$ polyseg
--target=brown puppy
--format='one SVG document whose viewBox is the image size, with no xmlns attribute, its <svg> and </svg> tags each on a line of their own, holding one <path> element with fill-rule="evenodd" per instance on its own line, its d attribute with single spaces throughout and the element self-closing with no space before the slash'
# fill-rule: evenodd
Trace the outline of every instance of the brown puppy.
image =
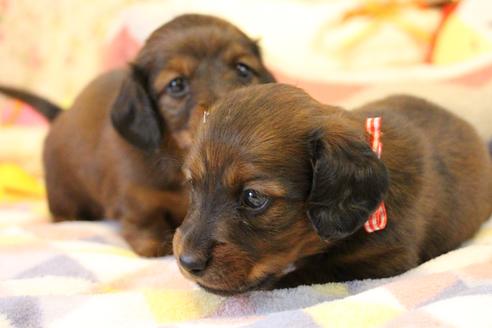
<svg viewBox="0 0 492 328">
<path fill-rule="evenodd" d="M 492 213 L 492 162 L 485 146 L 470 125 L 435 105 L 414 97 L 393 96 L 351 112 L 318 103 L 301 90 L 287 85 L 269 84 L 249 87 L 234 92 L 217 102 L 190 152 L 185 165 L 192 189 L 190 210 L 174 236 L 174 252 L 184 275 L 210 291 L 222 294 L 233 294 L 250 290 L 357 279 L 387 277 L 401 273 L 427 260 L 457 247 L 472 235 Z M 369 146 L 365 125 L 367 117 L 382 117 L 382 158 L 378 158 Z M 388 222 L 385 229 L 370 233 L 363 226 L 382 200 L 385 204 Z"/>
<path fill-rule="evenodd" d="M 181 222 L 187 210 L 188 198 L 181 171 L 183 153 L 188 147 L 205 111 L 218 98 L 237 88 L 251 84 L 270 82 L 275 80 L 263 65 L 257 45 L 236 27 L 218 18 L 200 15 L 183 15 L 155 30 L 128 70 L 113 71 L 102 75 L 86 87 L 69 110 L 56 117 L 45 143 L 44 160 L 49 206 L 56 221 L 78 218 L 92 219 L 101 218 L 113 218 L 122 220 L 123 234 L 137 253 L 147 256 L 165 255 L 171 252 L 172 233 Z M 22 91 L 3 88 L 4 93 L 19 97 L 41 108 L 46 116 L 55 116 L 60 110 L 52 104 Z"/>
</svg>

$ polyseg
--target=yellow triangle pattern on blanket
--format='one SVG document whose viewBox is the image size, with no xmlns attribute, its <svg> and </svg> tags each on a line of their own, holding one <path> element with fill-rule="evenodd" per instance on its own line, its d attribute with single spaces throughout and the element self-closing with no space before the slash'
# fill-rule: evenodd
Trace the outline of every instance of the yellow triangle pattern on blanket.
<svg viewBox="0 0 492 328">
<path fill-rule="evenodd" d="M 342 301 L 327 302 L 303 310 L 309 314 L 314 321 L 321 327 L 328 327 L 332 328 L 343 327 L 354 327 L 358 328 L 371 327 L 377 327 L 382 325 L 399 315 L 402 311 L 394 306 L 386 304 L 368 303 L 352 300 L 340 300 Z"/>
<path fill-rule="evenodd" d="M 201 319 L 214 312 L 225 298 L 198 290 L 187 291 L 185 290 L 149 290 L 144 292 L 144 296 L 148 304 L 149 308 L 158 324 L 164 324 L 182 321 L 187 321 L 197 319 Z"/>
<path fill-rule="evenodd" d="M 316 291 L 323 295 L 341 297 L 349 296 L 350 294 L 346 284 L 342 283 L 329 283 L 325 284 L 313 285 L 312 288 Z"/>
</svg>

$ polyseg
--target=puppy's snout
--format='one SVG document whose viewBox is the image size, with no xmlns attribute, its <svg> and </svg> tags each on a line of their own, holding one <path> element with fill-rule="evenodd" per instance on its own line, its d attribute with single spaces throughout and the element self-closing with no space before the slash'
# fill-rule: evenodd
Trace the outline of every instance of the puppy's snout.
<svg viewBox="0 0 492 328">
<path fill-rule="evenodd" d="M 202 230 L 191 229 L 191 226 L 185 222 L 180 228 L 178 228 L 175 234 L 173 243 L 174 253 L 181 269 L 196 277 L 200 276 L 205 272 L 211 261 L 214 247 L 214 242 L 208 238 L 203 239 L 198 237 L 204 235 Z M 199 235 L 198 232 L 202 232 Z"/>
<path fill-rule="evenodd" d="M 187 271 L 191 274 L 197 276 L 201 275 L 207 267 L 210 261 L 210 256 L 203 255 L 199 254 L 184 254 L 179 257 L 179 261 L 181 266 Z"/>
</svg>

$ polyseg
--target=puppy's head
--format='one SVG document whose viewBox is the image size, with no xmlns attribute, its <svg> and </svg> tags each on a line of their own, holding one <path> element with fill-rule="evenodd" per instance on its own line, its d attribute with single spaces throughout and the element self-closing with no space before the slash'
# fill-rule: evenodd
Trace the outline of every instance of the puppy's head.
<svg viewBox="0 0 492 328">
<path fill-rule="evenodd" d="M 156 30 L 148 39 L 134 62 L 113 106 L 111 116 L 114 127 L 130 143 L 140 148 L 148 150 L 156 149 L 162 144 L 164 135 L 173 137 L 181 148 L 188 148 L 198 125 L 204 113 L 216 99 L 241 86 L 275 81 L 273 77 L 263 65 L 258 45 L 237 28 L 225 21 L 211 16 L 197 15 L 182 15 Z"/>
<path fill-rule="evenodd" d="M 281 84 L 268 84 L 238 90 L 218 101 L 192 148 L 185 165 L 191 186 L 191 205 L 187 216 L 174 237 L 174 252 L 183 274 L 212 292 L 230 294 L 256 289 L 268 288 L 288 271 L 297 266 L 303 258 L 322 252 L 334 242 L 349 236 L 361 228 L 370 214 L 380 203 L 388 185 L 386 168 L 367 145 L 364 126 L 353 119 L 349 113 L 337 108 L 321 105 L 299 89 Z"/>
</svg>

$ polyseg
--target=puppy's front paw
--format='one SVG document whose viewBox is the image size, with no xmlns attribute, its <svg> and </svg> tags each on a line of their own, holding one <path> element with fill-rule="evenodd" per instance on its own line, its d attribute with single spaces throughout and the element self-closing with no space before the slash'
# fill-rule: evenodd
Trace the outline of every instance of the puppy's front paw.
<svg viewBox="0 0 492 328">
<path fill-rule="evenodd" d="M 161 239 L 157 239 L 152 237 L 146 236 L 139 236 L 134 233 L 125 233 L 124 237 L 129 244 L 132 248 L 134 252 L 141 256 L 148 257 L 158 257 L 172 254 L 172 243 Z"/>
</svg>

